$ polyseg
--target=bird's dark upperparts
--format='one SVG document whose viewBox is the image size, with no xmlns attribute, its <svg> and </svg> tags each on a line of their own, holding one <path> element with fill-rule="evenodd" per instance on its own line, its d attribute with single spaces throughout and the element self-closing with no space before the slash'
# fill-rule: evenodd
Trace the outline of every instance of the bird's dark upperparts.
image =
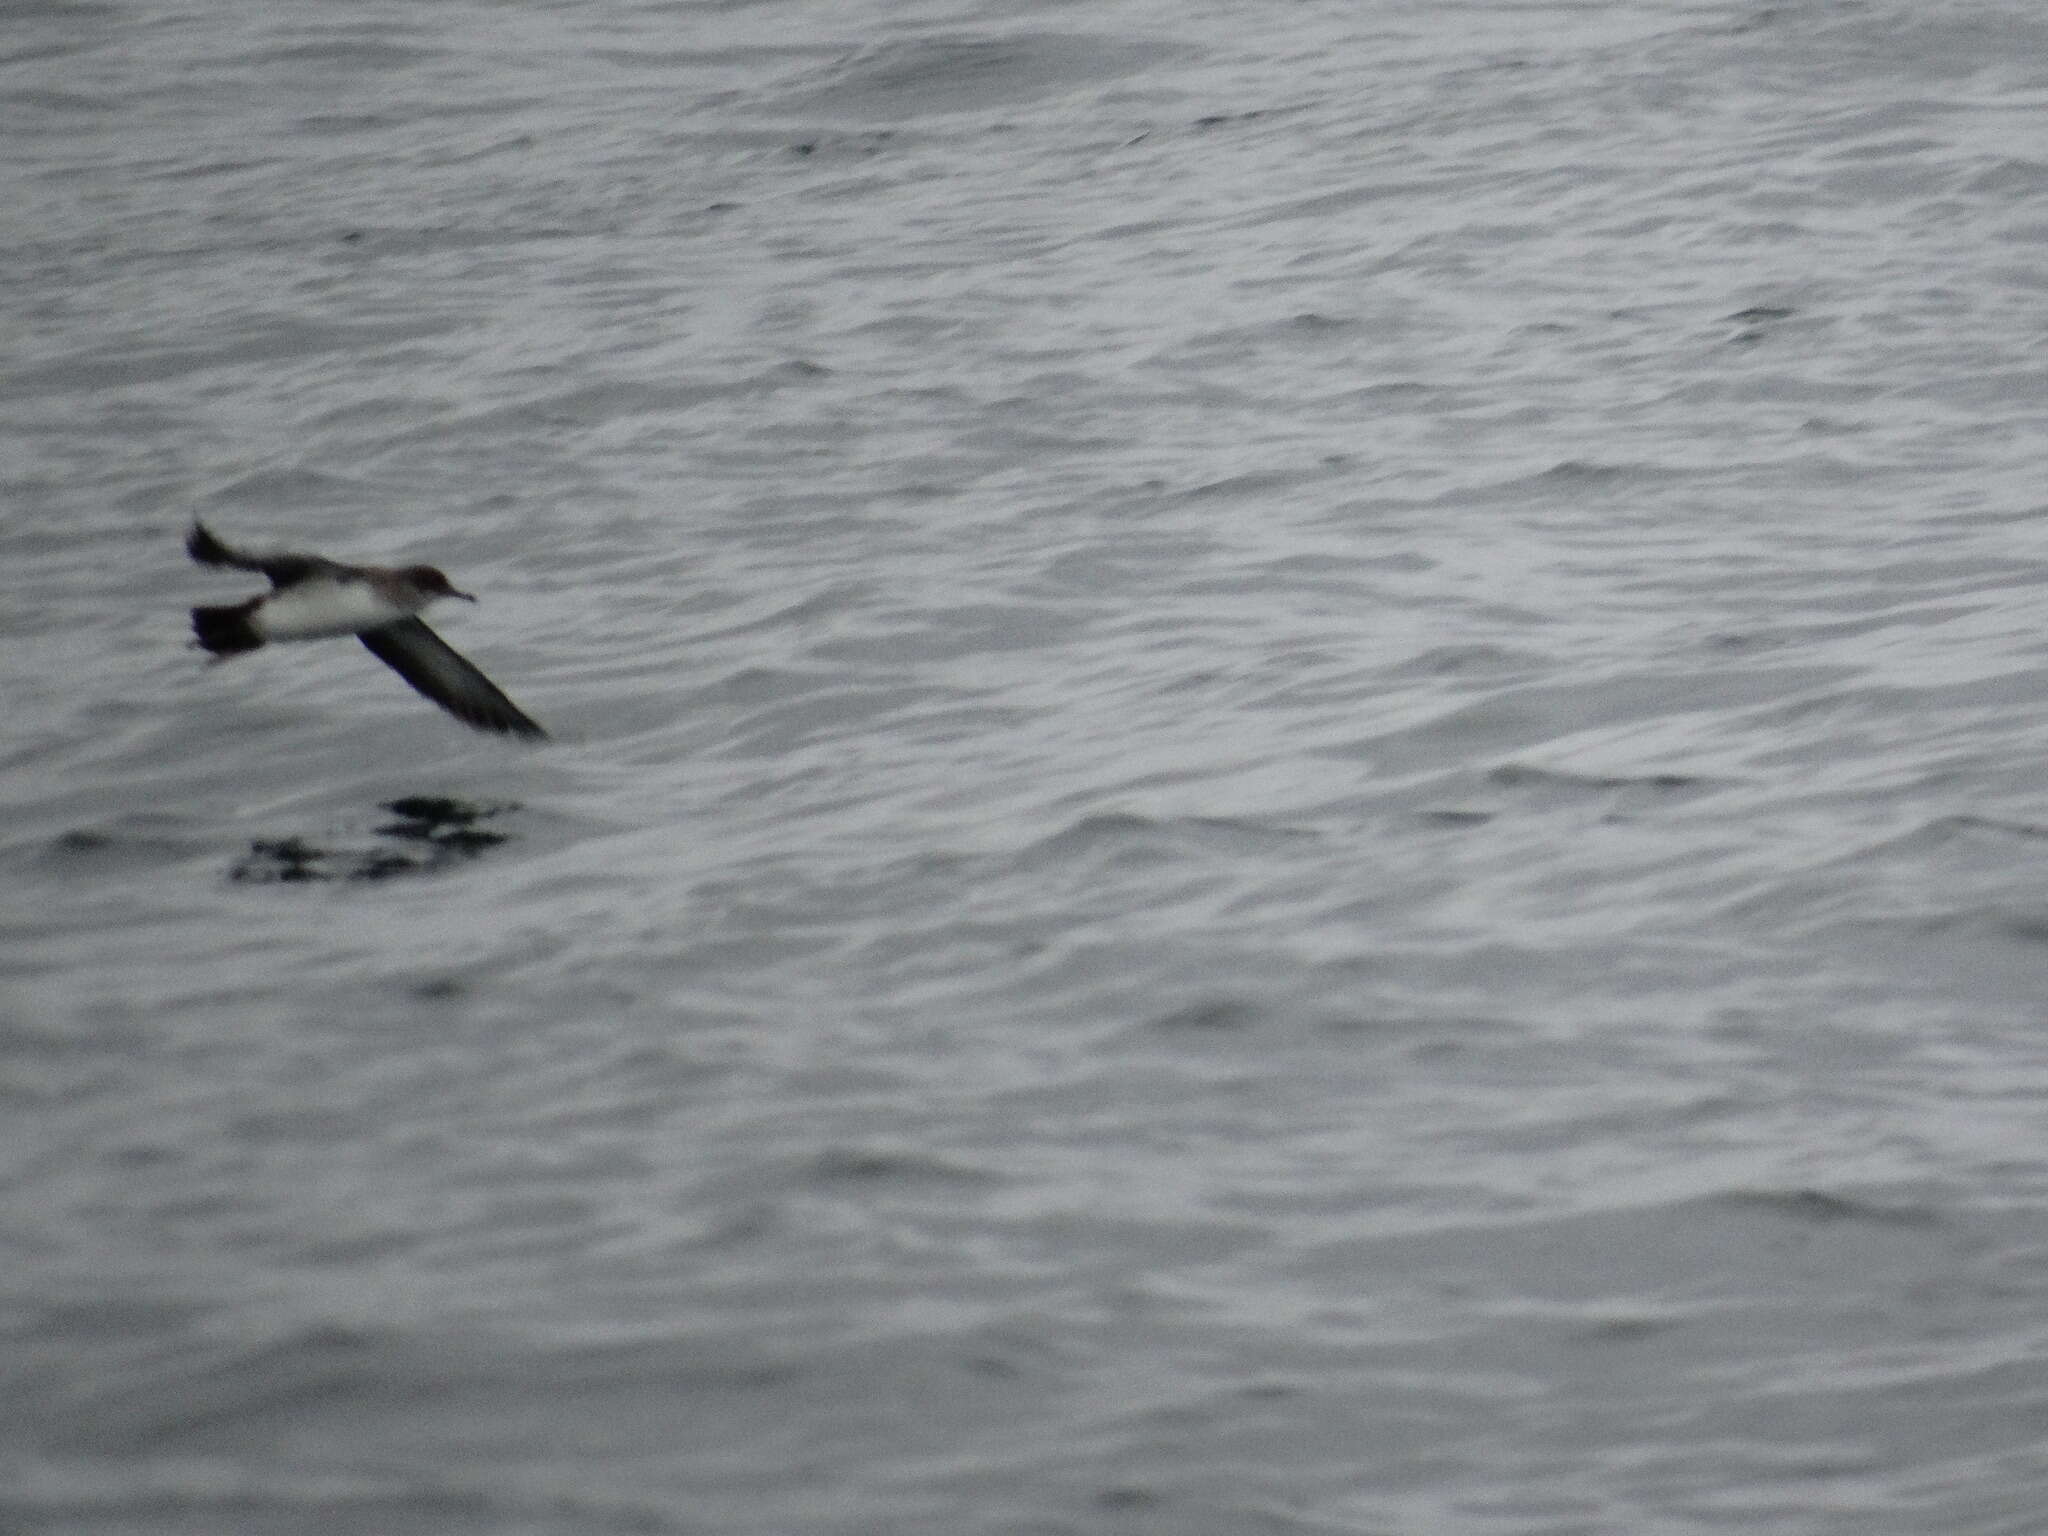
<svg viewBox="0 0 2048 1536">
<path fill-rule="evenodd" d="M 193 608 L 191 625 L 200 645 L 219 660 L 276 642 L 353 635 L 423 696 L 475 729 L 541 739 L 548 733 L 417 616 L 439 598 L 477 599 L 454 587 L 442 570 L 426 564 L 394 568 L 347 564 L 316 555 L 293 553 L 256 554 L 232 548 L 196 520 L 186 540 L 187 553 L 199 564 L 258 572 L 268 579 L 271 590 L 236 604 Z"/>
</svg>

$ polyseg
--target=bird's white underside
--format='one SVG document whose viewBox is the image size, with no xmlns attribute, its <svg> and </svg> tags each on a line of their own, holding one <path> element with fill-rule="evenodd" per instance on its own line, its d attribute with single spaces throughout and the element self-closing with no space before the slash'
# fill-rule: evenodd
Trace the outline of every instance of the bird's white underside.
<svg viewBox="0 0 2048 1536">
<path fill-rule="evenodd" d="M 349 635 L 402 618 L 408 612 L 365 581 L 335 581 L 317 576 L 270 595 L 253 616 L 253 625 L 266 641 L 306 640 Z"/>
</svg>

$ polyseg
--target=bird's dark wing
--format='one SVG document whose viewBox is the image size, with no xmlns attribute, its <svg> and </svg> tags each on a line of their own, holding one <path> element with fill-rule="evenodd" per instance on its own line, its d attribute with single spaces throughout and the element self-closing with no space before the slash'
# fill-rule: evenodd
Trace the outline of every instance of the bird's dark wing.
<svg viewBox="0 0 2048 1536">
<path fill-rule="evenodd" d="M 195 519 L 186 541 L 187 553 L 199 564 L 259 572 L 268 578 L 274 588 L 282 589 L 321 573 L 333 574 L 337 569 L 335 563 L 317 556 L 285 553 L 254 554 L 232 548 L 221 541 Z"/>
<path fill-rule="evenodd" d="M 421 694 L 475 729 L 542 739 L 548 733 L 513 704 L 493 683 L 418 618 L 410 617 L 359 633 L 363 645 Z"/>
</svg>

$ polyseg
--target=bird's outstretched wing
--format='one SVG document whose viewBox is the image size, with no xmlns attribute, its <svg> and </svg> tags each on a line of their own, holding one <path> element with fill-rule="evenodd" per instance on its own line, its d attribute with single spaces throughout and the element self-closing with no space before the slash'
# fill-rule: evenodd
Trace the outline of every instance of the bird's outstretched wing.
<svg viewBox="0 0 2048 1536">
<path fill-rule="evenodd" d="M 332 573 L 336 568 L 334 563 L 318 556 L 286 553 L 256 554 L 235 549 L 225 544 L 195 519 L 186 541 L 187 552 L 194 561 L 203 565 L 240 569 L 262 573 L 277 590 L 287 587 L 320 573 Z"/>
<path fill-rule="evenodd" d="M 499 688 L 417 617 L 410 617 L 359 633 L 363 645 L 421 694 L 461 721 L 479 730 L 533 738 L 546 738 L 546 730 L 522 712 Z"/>
</svg>

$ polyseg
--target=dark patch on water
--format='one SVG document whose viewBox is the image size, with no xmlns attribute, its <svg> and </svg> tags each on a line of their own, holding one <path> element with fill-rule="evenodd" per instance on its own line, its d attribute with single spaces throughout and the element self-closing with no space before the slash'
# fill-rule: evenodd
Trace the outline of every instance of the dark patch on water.
<svg viewBox="0 0 2048 1536">
<path fill-rule="evenodd" d="M 948 1182 L 980 1182 L 985 1176 L 982 1172 L 920 1152 L 868 1147 L 834 1146 L 821 1151 L 812 1164 L 813 1175 L 821 1182 L 869 1183 L 932 1180 Z"/>
<path fill-rule="evenodd" d="M 410 796 L 383 803 L 398 819 L 376 828 L 375 836 L 389 841 L 352 847 L 324 847 L 297 836 L 252 841 L 249 852 L 231 869 L 229 879 L 237 883 L 270 883 L 373 882 L 439 870 L 468 859 L 508 840 L 508 834 L 481 828 L 478 823 L 517 808 L 509 804 L 478 804 L 440 796 Z"/>
<path fill-rule="evenodd" d="M 1736 312 L 1727 317 L 1728 321 L 1743 327 L 1729 338 L 1732 345 L 1753 345 L 1763 341 L 1771 328 L 1792 318 L 1795 313 L 1793 309 L 1781 306 L 1755 305 Z"/>
<path fill-rule="evenodd" d="M 1417 818 L 1429 825 L 1455 829 L 1474 827 L 1484 825 L 1494 819 L 1494 813 L 1489 811 L 1457 809 L 1440 809 L 1421 812 Z"/>
<path fill-rule="evenodd" d="M 173 817 L 140 813 L 118 817 L 104 824 L 73 827 L 57 834 L 42 848 L 38 862 L 47 869 L 67 873 L 87 873 L 103 876 L 120 869 L 153 867 L 181 859 L 196 850 L 187 828 Z"/>
<path fill-rule="evenodd" d="M 1710 782 L 1695 775 L 1667 772 L 1632 775 L 1581 774 L 1518 763 L 1507 763 L 1490 770 L 1486 777 L 1490 783 L 1506 788 L 1545 787 L 1572 787 L 1603 791 L 1641 789 L 1662 793 L 1673 793 L 1703 786 Z"/>
<path fill-rule="evenodd" d="M 294 837 L 281 840 L 254 840 L 249 854 L 231 873 L 230 878 L 237 881 L 276 882 L 297 882 L 331 878 L 319 867 L 329 854 Z"/>
<path fill-rule="evenodd" d="M 506 834 L 480 830 L 474 824 L 513 807 L 493 805 L 479 806 L 445 797 L 413 796 L 386 803 L 385 807 L 402 819 L 377 829 L 383 835 L 427 843 L 437 848 L 472 854 L 508 840 Z"/>
<path fill-rule="evenodd" d="M 1148 1509 L 1160 1503 L 1159 1496 L 1151 1489 L 1133 1485 L 1120 1485 L 1104 1488 L 1096 1494 L 1095 1503 L 1099 1508 L 1110 1511 L 1122 1512 Z"/>
<path fill-rule="evenodd" d="M 1256 1021 L 1256 1009 L 1239 999 L 1217 998 L 1197 1001 L 1178 1008 L 1152 1021 L 1152 1028 L 1173 1032 L 1194 1031 L 1229 1031 L 1251 1027 Z"/>
<path fill-rule="evenodd" d="M 884 42 L 863 49 L 794 84 L 792 93 L 762 103 L 769 109 L 809 116 L 819 113 L 842 119 L 899 121 L 928 115 L 982 112 L 1063 95 L 1140 73 L 1184 52 L 1177 43 L 1146 38 L 1113 38 L 1099 33 L 1069 34 L 1031 32 L 1000 37 L 935 35 Z"/>
<path fill-rule="evenodd" d="M 1939 1225 L 1941 1216 L 1934 1210 L 1921 1204 L 1886 1203 L 1861 1197 L 1845 1196 L 1810 1187 L 1788 1190 L 1745 1190 L 1724 1197 L 1730 1205 L 1751 1207 L 1813 1224 L 1859 1221 L 1898 1226 L 1919 1227 Z"/>
</svg>

